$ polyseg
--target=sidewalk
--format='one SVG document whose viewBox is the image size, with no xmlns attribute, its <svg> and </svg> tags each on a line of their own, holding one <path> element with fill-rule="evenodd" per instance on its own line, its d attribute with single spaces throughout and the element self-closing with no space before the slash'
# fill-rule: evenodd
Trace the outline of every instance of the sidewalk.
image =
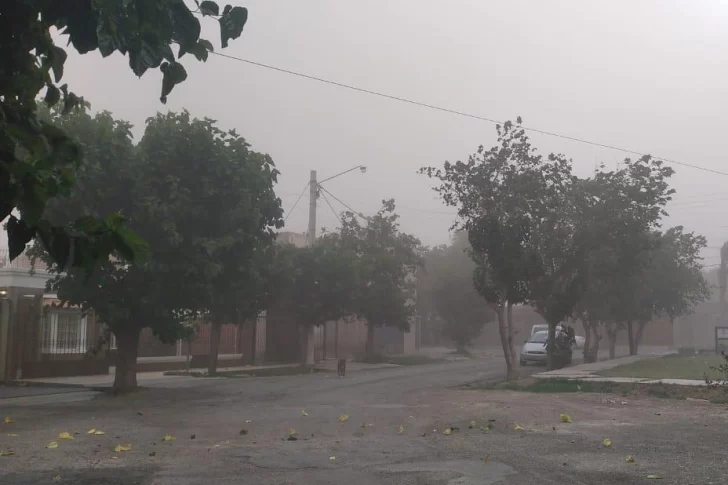
<svg viewBox="0 0 728 485">
<path fill-rule="evenodd" d="M 648 359 L 652 359 L 674 354 L 674 350 L 668 352 L 630 356 L 626 357 L 586 364 L 578 365 L 531 375 L 532 377 L 542 379 L 556 379 L 587 380 L 595 382 L 635 383 L 646 384 L 665 384 L 691 386 L 706 386 L 704 380 L 676 379 L 661 379 L 618 377 L 606 377 L 595 375 L 597 372 Z"/>
</svg>

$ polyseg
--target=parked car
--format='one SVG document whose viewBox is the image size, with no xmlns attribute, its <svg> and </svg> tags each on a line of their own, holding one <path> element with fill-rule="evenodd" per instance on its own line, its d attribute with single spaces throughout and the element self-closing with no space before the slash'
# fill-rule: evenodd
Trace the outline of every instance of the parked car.
<svg viewBox="0 0 728 485">
<path fill-rule="evenodd" d="M 548 359 L 546 346 L 548 338 L 548 331 L 538 331 L 531 335 L 523 345 L 520 356 L 520 364 L 524 366 L 531 362 L 540 363 L 546 363 Z M 555 357 L 555 363 L 557 367 L 562 367 L 571 364 L 572 358 L 572 348 L 574 345 L 573 337 L 568 336 L 573 334 L 573 330 L 562 329 L 557 326 L 556 338 L 555 342 L 556 346 Z"/>
<path fill-rule="evenodd" d="M 548 338 L 548 331 L 541 330 L 534 333 L 527 339 L 522 348 L 520 356 L 520 365 L 524 366 L 531 362 L 542 363 L 547 363 L 547 352 L 546 345 Z"/>
<path fill-rule="evenodd" d="M 531 336 L 538 332 L 544 331 L 548 331 L 548 324 L 537 324 L 532 326 L 531 332 Z M 575 340 L 572 348 L 579 349 L 583 348 L 585 342 L 585 338 L 581 336 L 575 336 L 574 338 Z M 561 324 L 556 327 L 556 332 L 564 332 L 565 330 Z"/>
</svg>

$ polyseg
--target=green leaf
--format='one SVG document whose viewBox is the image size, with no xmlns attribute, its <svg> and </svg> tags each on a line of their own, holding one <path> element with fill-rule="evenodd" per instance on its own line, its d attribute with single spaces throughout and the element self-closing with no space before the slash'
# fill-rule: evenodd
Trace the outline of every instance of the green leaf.
<svg viewBox="0 0 728 485">
<path fill-rule="evenodd" d="M 173 90 L 174 86 L 184 81 L 187 77 L 186 69 L 178 62 L 168 63 L 165 62 L 159 67 L 163 73 L 162 92 L 160 99 L 162 103 L 166 103 L 167 95 Z"/>
<path fill-rule="evenodd" d="M 170 4 L 169 8 L 170 10 L 170 18 L 172 21 L 173 27 L 172 39 L 176 41 L 179 45 L 187 48 L 196 43 L 199 37 L 201 29 L 199 20 L 192 14 L 187 6 L 181 1 Z"/>
<path fill-rule="evenodd" d="M 49 59 L 56 83 L 60 81 L 63 75 L 64 71 L 64 65 L 67 58 L 67 54 L 64 49 L 54 46 L 49 54 Z"/>
<path fill-rule="evenodd" d="M 248 18 L 248 11 L 246 8 L 237 6 L 232 8 L 228 4 L 224 10 L 221 18 L 219 19 L 221 32 L 221 44 L 223 48 L 227 47 L 229 39 L 237 39 L 241 35 Z"/>
<path fill-rule="evenodd" d="M 60 99 L 61 92 L 54 84 L 48 84 L 46 94 L 44 100 L 49 107 L 53 107 L 56 103 L 57 104 Z"/>
<path fill-rule="evenodd" d="M 218 16 L 219 14 L 219 7 L 217 3 L 212 1 L 206 1 L 200 2 L 199 9 L 203 16 L 209 15 Z"/>
<path fill-rule="evenodd" d="M 26 224 L 25 221 L 17 219 L 15 216 L 11 215 L 8 220 L 7 225 L 8 243 L 10 260 L 14 259 L 24 251 L 27 244 L 33 238 L 35 231 Z"/>
</svg>

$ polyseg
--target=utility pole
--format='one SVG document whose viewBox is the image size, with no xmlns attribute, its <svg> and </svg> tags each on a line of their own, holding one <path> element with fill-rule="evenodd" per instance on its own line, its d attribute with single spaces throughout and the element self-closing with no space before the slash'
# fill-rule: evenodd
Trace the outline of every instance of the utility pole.
<svg viewBox="0 0 728 485">
<path fill-rule="evenodd" d="M 318 191 L 317 172 L 314 170 L 310 170 L 310 181 L 309 185 L 310 191 L 309 217 L 308 226 L 307 242 L 308 246 L 312 246 L 315 244 L 316 230 L 316 219 L 317 203 Z"/>
<path fill-rule="evenodd" d="M 315 170 L 310 170 L 310 181 L 309 185 L 310 191 L 309 216 L 307 239 L 307 246 L 311 247 L 315 244 L 316 230 L 316 218 L 318 190 L 317 173 Z M 315 333 L 314 326 L 304 326 L 301 330 L 300 335 L 304 342 L 305 356 L 305 365 L 312 368 L 315 363 Z"/>
</svg>

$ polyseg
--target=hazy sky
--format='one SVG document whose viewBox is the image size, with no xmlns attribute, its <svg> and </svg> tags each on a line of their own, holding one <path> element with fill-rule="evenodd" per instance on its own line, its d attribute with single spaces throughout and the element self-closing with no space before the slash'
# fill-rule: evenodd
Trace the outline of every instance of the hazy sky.
<svg viewBox="0 0 728 485">
<path fill-rule="evenodd" d="M 469 0 L 432 1 L 428 0 L 234 0 L 250 9 L 250 18 L 243 34 L 225 53 L 329 79 L 499 120 L 522 118 L 527 125 L 728 172 L 728 0 L 505 1 Z M 383 198 L 396 198 L 403 228 L 430 244 L 446 243 L 453 210 L 443 206 L 430 189 L 430 181 L 415 173 L 418 167 L 466 158 L 480 143 L 490 147 L 496 136 L 492 124 L 349 91 L 215 56 L 204 64 L 187 59 L 188 80 L 173 91 L 166 107 L 159 103 L 160 73 L 152 72 L 137 80 L 119 54 L 103 61 L 98 54 L 69 56 L 64 82 L 91 102 L 94 109 L 106 109 L 134 124 L 141 135 L 144 120 L 159 110 L 188 108 L 194 116 L 216 118 L 224 128 L 235 128 L 259 151 L 270 153 L 282 173 L 277 190 L 287 212 L 308 180 L 310 169 L 317 169 L 320 179 L 362 163 L 369 167 L 365 175 L 355 172 L 325 184 L 331 192 L 364 214 L 375 212 Z M 679 167 L 672 183 L 679 192 L 670 208 L 669 225 L 681 224 L 708 237 L 710 246 L 717 247 L 728 238 L 728 177 Z M 531 140 L 543 152 L 560 151 L 573 159 L 576 174 L 587 175 L 598 162 L 614 166 L 625 154 L 535 134 Z M 307 193 L 288 218 L 287 230 L 305 231 L 309 201 Z M 319 200 L 319 226 L 334 227 L 337 221 L 324 201 Z M 203 20 L 203 36 L 220 45 L 214 19 Z M 719 262 L 717 248 L 706 252 L 706 265 Z"/>
</svg>

